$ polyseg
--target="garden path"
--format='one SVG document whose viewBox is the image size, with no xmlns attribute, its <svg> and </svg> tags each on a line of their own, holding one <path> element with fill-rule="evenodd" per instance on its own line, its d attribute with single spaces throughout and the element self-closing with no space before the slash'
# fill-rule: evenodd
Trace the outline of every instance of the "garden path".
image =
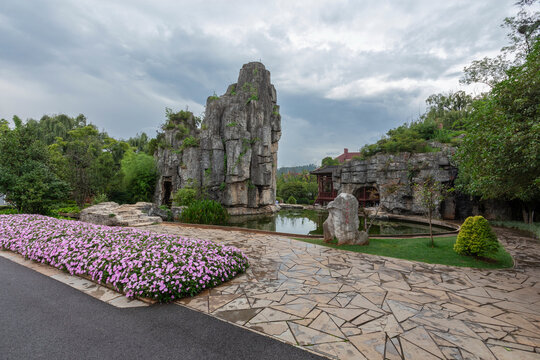
<svg viewBox="0 0 540 360">
<path fill-rule="evenodd" d="M 202 229 L 165 224 L 144 227 L 148 230 L 210 240 L 242 249 L 250 259 L 251 266 L 246 273 L 216 288 L 207 290 L 195 297 L 179 300 L 177 303 L 301 347 L 332 357 L 346 359 L 540 359 L 540 243 L 507 230 L 497 229 L 499 238 L 516 260 L 516 268 L 503 270 L 481 270 L 435 265 L 337 250 L 273 235 L 250 234 L 243 232 Z"/>
</svg>

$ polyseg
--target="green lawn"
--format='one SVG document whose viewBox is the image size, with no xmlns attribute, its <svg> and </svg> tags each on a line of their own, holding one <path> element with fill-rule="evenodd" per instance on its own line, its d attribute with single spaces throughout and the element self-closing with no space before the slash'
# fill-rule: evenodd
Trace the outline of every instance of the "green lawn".
<svg viewBox="0 0 540 360">
<path fill-rule="evenodd" d="M 435 264 L 439 264 L 464 267 L 483 268 L 505 268 L 513 266 L 513 259 L 501 245 L 498 252 L 490 257 L 493 261 L 486 261 L 475 257 L 459 255 L 453 250 L 453 246 L 456 240 L 456 236 L 445 237 L 435 238 L 435 247 L 431 248 L 431 243 L 429 238 L 408 239 L 370 239 L 369 246 L 349 245 L 344 245 L 338 246 L 335 241 L 332 243 L 324 243 L 323 239 L 303 238 L 297 238 L 297 240 L 338 249 L 368 254 L 378 255 Z"/>
</svg>

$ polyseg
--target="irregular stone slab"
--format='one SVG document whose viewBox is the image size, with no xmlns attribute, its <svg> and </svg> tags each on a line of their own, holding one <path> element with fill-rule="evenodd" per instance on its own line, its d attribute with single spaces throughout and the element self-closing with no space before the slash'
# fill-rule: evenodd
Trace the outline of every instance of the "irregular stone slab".
<svg viewBox="0 0 540 360">
<path fill-rule="evenodd" d="M 291 332 L 287 323 L 288 322 L 272 322 L 252 324 L 248 323 L 247 326 L 252 329 L 270 335 L 287 342 L 293 344 L 297 344 Z"/>
<path fill-rule="evenodd" d="M 344 334 L 340 331 L 339 327 L 338 327 L 327 313 L 322 312 L 309 326 L 309 327 L 341 338 L 345 338 Z"/>
<path fill-rule="evenodd" d="M 236 310 L 224 311 L 223 310 L 212 313 L 217 317 L 236 324 L 243 325 L 253 318 L 256 314 L 262 310 L 260 309 L 240 309 Z"/>
<path fill-rule="evenodd" d="M 401 345 L 403 350 L 404 360 L 416 360 L 420 359 L 425 360 L 439 360 L 442 358 L 437 357 L 414 344 L 406 340 L 401 339 Z"/>
<path fill-rule="evenodd" d="M 360 353 L 354 346 L 347 342 L 338 342 L 336 343 L 328 343 L 315 345 L 311 348 L 314 350 L 329 355 L 338 359 L 349 360 L 368 360 L 365 356 Z"/>
<path fill-rule="evenodd" d="M 392 311 L 398 322 L 401 322 L 417 314 L 422 309 L 417 307 L 412 304 L 391 300 L 386 300 L 386 302 L 389 306 Z"/>
<path fill-rule="evenodd" d="M 289 322 L 289 326 L 293 334 L 299 345 L 309 345 L 326 343 L 340 341 L 342 340 L 339 338 L 305 326 L 291 322 Z"/>
<path fill-rule="evenodd" d="M 501 346 L 495 346 L 490 348 L 491 350 L 498 360 L 513 360 L 517 359 L 522 360 L 540 360 L 540 353 L 521 351 L 523 350 L 511 349 L 507 349 Z"/>
<path fill-rule="evenodd" d="M 444 359 L 444 356 L 437 345 L 432 339 L 426 330 L 421 325 L 407 332 L 402 334 L 401 338 L 405 339 L 414 344 L 436 356 Z"/>
<path fill-rule="evenodd" d="M 384 356 L 386 341 L 386 334 L 383 332 L 374 332 L 376 333 L 364 334 L 350 337 L 349 339 L 354 346 L 366 357 L 371 360 L 381 359 L 382 360 Z"/>
<path fill-rule="evenodd" d="M 482 360 L 496 360 L 496 359 L 487 347 L 482 341 L 475 338 L 468 337 L 457 335 L 445 333 L 437 332 L 433 332 L 438 336 L 443 339 L 473 354 Z"/>
<path fill-rule="evenodd" d="M 362 314 L 367 311 L 365 309 L 347 308 L 337 308 L 323 307 L 319 307 L 321 310 L 333 315 L 334 315 L 346 321 L 350 321 L 356 318 Z"/>
<path fill-rule="evenodd" d="M 265 308 L 252 319 L 248 322 L 251 324 L 263 323 L 281 321 L 292 320 L 296 320 L 301 319 L 300 317 L 280 311 L 271 309 L 269 308 Z"/>
<path fill-rule="evenodd" d="M 402 360 L 400 353 L 397 349 L 393 342 L 392 342 L 390 338 L 387 338 L 384 358 L 390 360 Z"/>
<path fill-rule="evenodd" d="M 240 294 L 232 294 L 230 295 L 224 295 L 210 296 L 209 299 L 209 312 L 213 312 L 227 304 L 240 296 Z"/>
</svg>

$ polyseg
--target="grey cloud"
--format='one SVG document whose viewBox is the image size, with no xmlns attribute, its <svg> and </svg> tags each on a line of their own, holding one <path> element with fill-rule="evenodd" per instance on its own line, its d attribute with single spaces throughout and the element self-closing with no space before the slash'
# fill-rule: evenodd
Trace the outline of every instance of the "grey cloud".
<svg viewBox="0 0 540 360">
<path fill-rule="evenodd" d="M 165 106 L 181 109 L 188 105 L 197 112 L 202 110 L 208 96 L 215 92 L 222 95 L 229 83 L 235 82 L 242 63 L 261 59 L 272 74 L 282 112 L 284 133 L 280 145 L 279 160 L 280 166 L 301 164 L 316 161 L 327 155 L 338 155 L 345 146 L 356 151 L 364 144 L 376 140 L 389 129 L 416 118 L 424 108 L 423 102 L 427 92 L 453 90 L 440 87 L 452 81 L 456 84 L 460 75 L 455 69 L 467 64 L 476 55 L 496 51 L 505 43 L 504 32 L 498 26 L 502 19 L 516 10 L 509 5 L 494 7 L 491 1 L 459 1 L 435 5 L 431 2 L 330 1 L 315 4 L 296 2 L 258 3 L 250 2 L 230 4 L 217 2 L 211 4 L 163 2 L 150 6 L 145 1 L 123 3 L 7 0 L 0 4 L 0 26 L 0 84 L 4 75 L 3 97 L 0 101 L 0 117 L 10 118 L 14 114 L 38 118 L 44 113 L 84 113 L 90 120 L 114 136 L 126 138 L 144 130 L 151 135 L 163 120 Z M 336 88 L 358 83 L 361 91 L 364 79 L 379 78 L 384 82 L 408 79 L 427 86 L 407 88 L 389 86 L 373 93 L 352 91 L 332 100 L 329 95 Z M 307 43 L 300 47 L 293 45 L 296 37 L 319 33 L 325 39 L 319 44 Z M 342 30 L 359 29 L 366 38 L 342 39 Z M 361 44 L 380 37 L 386 41 L 382 49 L 372 49 Z M 438 57 L 434 49 L 442 49 L 449 55 L 445 58 Z"/>
</svg>

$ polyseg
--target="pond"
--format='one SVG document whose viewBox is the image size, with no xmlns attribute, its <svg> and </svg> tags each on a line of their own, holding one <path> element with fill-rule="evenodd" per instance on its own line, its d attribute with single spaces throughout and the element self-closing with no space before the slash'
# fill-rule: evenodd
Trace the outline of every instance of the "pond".
<svg viewBox="0 0 540 360">
<path fill-rule="evenodd" d="M 328 211 L 302 210 L 282 210 L 274 214 L 270 215 L 244 216 L 235 216 L 230 219 L 228 226 L 232 226 L 276 232 L 304 235 L 323 235 L 323 224 L 328 216 Z M 370 234 L 375 235 L 402 235 L 420 233 L 429 233 L 429 226 L 416 223 L 393 220 L 388 220 L 376 219 L 370 230 Z M 448 232 L 448 229 L 441 227 L 433 226 L 433 234 Z M 361 217 L 360 222 L 360 229 L 363 229 L 363 220 Z"/>
</svg>

